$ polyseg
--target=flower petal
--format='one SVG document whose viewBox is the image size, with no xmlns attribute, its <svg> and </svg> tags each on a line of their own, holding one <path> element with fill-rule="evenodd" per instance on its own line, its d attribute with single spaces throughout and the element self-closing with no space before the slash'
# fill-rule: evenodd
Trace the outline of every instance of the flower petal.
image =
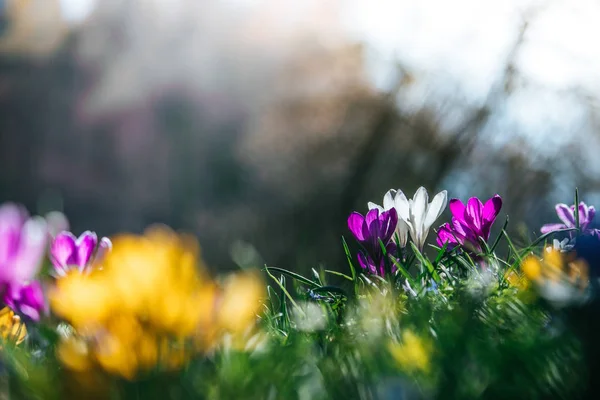
<svg viewBox="0 0 600 400">
<path fill-rule="evenodd" d="M 383 207 L 374 203 L 370 202 L 368 202 L 368 210 L 377 209 L 381 212 L 385 211 L 384 210 Z"/>
<path fill-rule="evenodd" d="M 395 207 L 398 214 L 399 218 L 405 221 L 405 222 L 409 222 L 410 218 L 410 207 L 409 202 L 407 198 L 404 193 L 400 190 L 398 190 L 395 197 L 394 202 Z"/>
<path fill-rule="evenodd" d="M 50 247 L 50 259 L 55 268 L 63 270 L 69 265 L 74 265 L 76 262 L 76 238 L 72 233 L 64 231 L 64 232 L 59 233 L 53 241 Z"/>
<path fill-rule="evenodd" d="M 455 245 L 458 243 L 455 236 L 452 231 L 450 223 L 446 223 L 438 228 L 437 235 L 437 241 L 438 245 L 443 247 L 445 243 L 449 243 L 448 247 Z"/>
<path fill-rule="evenodd" d="M 568 228 L 565 224 L 557 223 L 550 223 L 552 224 L 547 224 L 543 226 L 542 226 L 540 230 L 542 234 L 544 234 L 555 231 Z"/>
<path fill-rule="evenodd" d="M 351 232 L 355 237 L 358 241 L 364 241 L 365 237 L 363 233 L 363 226 L 365 222 L 364 216 L 357 212 L 352 212 L 348 218 L 348 227 Z"/>
<path fill-rule="evenodd" d="M 417 228 L 418 226 L 418 231 L 420 231 L 426 216 L 428 207 L 428 193 L 424 187 L 420 187 L 416 192 L 413 198 L 413 203 L 411 209 L 411 217 L 412 221 Z"/>
<path fill-rule="evenodd" d="M 480 234 L 482 229 L 483 223 L 482 219 L 483 209 L 483 205 L 481 201 L 475 197 L 469 198 L 466 208 L 466 219 L 469 224 L 477 231 L 478 236 L 484 236 Z"/>
<path fill-rule="evenodd" d="M 409 229 L 408 225 L 404 220 L 400 219 L 399 218 L 396 230 L 396 232 L 398 235 L 399 242 L 398 244 L 401 248 L 405 248 L 408 240 L 408 235 Z"/>
<path fill-rule="evenodd" d="M 25 210 L 16 204 L 10 203 L 5 203 L 0 208 L 0 264 L 5 265 L 14 255 L 18 249 L 21 230 L 27 218 L 27 214 Z"/>
<path fill-rule="evenodd" d="M 77 264 L 80 268 L 81 271 L 90 261 L 98 242 L 97 235 L 93 232 L 87 231 L 82 233 L 77 240 Z"/>
<path fill-rule="evenodd" d="M 27 285 L 23 285 L 16 283 L 10 284 L 6 289 L 3 296 L 3 302 L 18 313 L 27 317 L 34 321 L 39 321 L 41 313 L 47 310 L 42 287 L 40 283 L 36 281 L 34 281 Z"/>
<path fill-rule="evenodd" d="M 583 225 L 587 225 L 589 222 L 589 216 L 588 209 L 587 205 L 583 202 L 580 202 L 580 203 L 578 208 L 580 227 L 581 225 L 584 230 Z"/>
<path fill-rule="evenodd" d="M 40 268 L 46 249 L 48 235 L 47 230 L 47 226 L 44 219 L 40 217 L 35 217 L 28 220 L 23 227 L 18 251 L 9 274 L 11 278 L 8 282 L 17 282 L 21 283 L 29 281 L 33 278 Z"/>
<path fill-rule="evenodd" d="M 393 189 L 390 189 L 384 196 L 383 202 L 383 206 L 384 210 L 388 210 L 394 207 L 395 205 L 395 201 L 394 201 L 397 191 Z"/>
<path fill-rule="evenodd" d="M 379 210 L 375 209 L 369 211 L 365 217 L 365 224 L 363 227 L 363 234 L 366 239 L 371 239 L 376 238 L 380 235 L 381 231 L 381 223 Z"/>
<path fill-rule="evenodd" d="M 489 239 L 490 231 L 491 227 L 495 221 L 502 207 L 502 199 L 499 195 L 495 195 L 486 202 L 483 208 L 482 217 L 483 222 L 482 229 L 482 236 L 486 241 Z"/>
<path fill-rule="evenodd" d="M 393 207 L 388 211 L 383 212 L 380 216 L 381 230 L 377 236 L 382 240 L 384 244 L 388 243 L 392 237 L 396 229 L 398 221 L 398 216 L 396 211 Z"/>
<path fill-rule="evenodd" d="M 594 206 L 589 206 L 588 211 L 588 219 L 590 223 L 592 223 L 595 217 L 595 215 L 596 211 Z"/>
<path fill-rule="evenodd" d="M 428 231 L 429 229 L 437 219 L 443 212 L 447 204 L 447 191 L 443 190 L 434 197 L 429 205 L 425 219 L 424 224 L 424 230 Z"/>
<path fill-rule="evenodd" d="M 94 263 L 93 261 L 94 266 L 99 266 L 97 265 L 101 264 L 105 257 L 112 249 L 112 243 L 109 238 L 105 237 L 103 237 L 100 241 L 99 245 L 94 258 Z"/>
<path fill-rule="evenodd" d="M 458 219 L 459 221 L 464 222 L 465 218 L 466 208 L 462 201 L 456 198 L 454 198 L 449 201 L 449 208 L 454 218 Z"/>
<path fill-rule="evenodd" d="M 377 269 L 374 262 L 371 257 L 367 256 L 363 252 L 359 252 L 357 256 L 359 264 L 362 268 L 367 270 L 371 273 L 373 274 L 377 274 Z"/>
<path fill-rule="evenodd" d="M 574 210 L 565 204 L 560 203 L 555 206 L 556 212 L 559 218 L 567 227 L 571 228 L 575 227 L 575 223 Z"/>
<path fill-rule="evenodd" d="M 47 310 L 47 304 L 46 306 L 43 290 L 41 284 L 37 281 L 32 281 L 29 285 L 22 287 L 20 295 L 20 301 L 17 307 L 21 314 L 22 314 L 34 321 L 39 321 L 41 314 Z"/>
</svg>

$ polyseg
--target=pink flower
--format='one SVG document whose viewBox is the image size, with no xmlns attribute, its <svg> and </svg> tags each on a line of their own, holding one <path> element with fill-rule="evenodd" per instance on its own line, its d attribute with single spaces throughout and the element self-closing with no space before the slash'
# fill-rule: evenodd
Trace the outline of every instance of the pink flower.
<svg viewBox="0 0 600 400">
<path fill-rule="evenodd" d="M 489 239 L 491 227 L 495 221 L 502 206 L 502 200 L 499 195 L 495 195 L 484 204 L 478 198 L 474 197 L 469 200 L 466 206 L 458 199 L 452 199 L 449 204 L 449 208 L 453 215 L 451 223 L 447 223 L 441 226 L 438 231 L 438 244 L 442 246 L 447 243 L 449 248 L 454 247 L 459 244 L 467 247 L 469 251 L 481 252 L 480 238 L 485 241 Z"/>
<path fill-rule="evenodd" d="M 63 276 L 72 268 L 76 268 L 82 272 L 88 271 L 94 265 L 100 262 L 104 256 L 112 247 L 110 240 L 104 236 L 98 244 L 98 237 L 94 232 L 88 231 L 84 232 L 77 238 L 70 232 L 65 231 L 58 234 L 50 246 L 50 258 L 55 270 L 58 275 Z"/>
<path fill-rule="evenodd" d="M 41 266 L 46 248 L 48 234 L 45 220 L 40 217 L 30 218 L 26 210 L 20 206 L 12 203 L 5 203 L 0 208 L 0 284 L 4 301 L 8 305 L 13 307 L 14 311 L 21 312 L 25 315 L 35 320 L 39 319 L 40 313 L 45 308 L 41 288 L 38 282 L 33 281 Z M 21 304 L 25 305 L 24 309 L 20 308 Z"/>
</svg>

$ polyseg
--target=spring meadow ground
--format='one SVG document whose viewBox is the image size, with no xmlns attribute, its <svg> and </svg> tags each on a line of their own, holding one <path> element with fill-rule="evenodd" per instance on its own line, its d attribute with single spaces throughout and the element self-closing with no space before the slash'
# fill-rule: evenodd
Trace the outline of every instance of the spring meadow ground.
<svg viewBox="0 0 600 400">
<path fill-rule="evenodd" d="M 212 276 L 203 262 L 196 238 L 159 225 L 151 226 L 142 235 L 122 234 L 109 238 L 99 237 L 92 231 L 69 233 L 65 217 L 55 212 L 44 217 L 32 216 L 18 204 L 6 203 L 0 207 L 0 279 L 4 308 L 0 311 L 1 357 L 0 394 L 7 399 L 481 399 L 591 398 L 597 392 L 600 348 L 597 338 L 599 319 L 597 302 L 600 235 L 593 225 L 596 210 L 574 194 L 574 205 L 556 204 L 556 220 L 538 228 L 539 236 L 520 246 L 506 234 L 509 218 L 498 219 L 504 202 L 499 194 L 487 199 L 450 200 L 446 190 L 430 197 L 422 187 L 410 199 L 400 190 L 392 190 L 347 217 L 348 230 L 340 233 L 340 252 L 345 252 L 348 264 L 315 269 L 304 277 L 281 266 L 259 265 L 223 276 Z M 439 220 L 446 207 L 453 214 L 450 221 Z"/>
</svg>

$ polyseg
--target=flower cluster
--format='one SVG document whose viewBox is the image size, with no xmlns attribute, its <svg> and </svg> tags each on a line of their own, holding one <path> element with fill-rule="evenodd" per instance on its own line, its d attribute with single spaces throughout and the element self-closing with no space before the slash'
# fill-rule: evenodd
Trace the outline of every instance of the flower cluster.
<svg viewBox="0 0 600 400">
<path fill-rule="evenodd" d="M 356 212 L 352 213 L 348 220 L 349 229 L 364 249 L 358 254 L 358 261 L 361 267 L 371 273 L 383 276 L 385 259 L 380 241 L 391 257 L 396 254 L 396 246 L 402 248 L 406 247 L 409 237 L 419 251 L 423 251 L 425 243 L 431 227 L 444 211 L 447 203 L 447 191 L 441 191 L 430 202 L 426 188 L 420 187 L 412 199 L 408 199 L 401 190 L 390 190 L 385 194 L 382 207 L 369 201 L 368 206 L 370 210 L 366 217 Z M 460 245 L 467 251 L 477 254 L 482 252 L 481 242 L 489 239 L 491 227 L 495 221 L 502 206 L 500 195 L 496 195 L 483 204 L 478 198 L 472 197 L 465 206 L 459 199 L 450 199 L 449 208 L 453 215 L 452 222 L 442 225 L 437 231 L 437 243 L 450 249 Z M 394 234 L 398 243 L 393 242 Z M 392 272 L 396 270 L 394 265 Z"/>
<path fill-rule="evenodd" d="M 547 248 L 541 259 L 535 255 L 530 255 L 525 259 L 521 265 L 521 270 L 523 274 L 529 281 L 533 283 L 542 297 L 560 306 L 571 303 L 579 303 L 585 301 L 589 295 L 587 290 L 589 285 L 589 268 L 586 261 L 571 253 L 564 254 L 552 248 Z"/>
<path fill-rule="evenodd" d="M 106 371 L 129 379 L 159 367 L 170 369 L 181 367 L 191 356 L 213 346 L 221 331 L 242 331 L 251 327 L 259 310 L 262 286 L 255 276 L 236 277 L 222 288 L 209 278 L 199 262 L 199 247 L 192 237 L 178 235 L 166 228 L 157 227 L 149 230 L 144 236 L 123 235 L 114 239 L 113 249 L 103 260 L 102 267 L 90 270 L 85 267 L 89 263 L 93 239 L 88 245 L 68 247 L 72 249 L 84 248 L 82 252 L 65 252 L 62 257 L 53 257 L 62 266 L 71 264 L 65 261 L 66 254 L 82 254 L 69 259 L 77 266 L 58 279 L 48 295 L 53 312 L 71 325 L 77 333 L 65 339 L 59 348 L 59 355 L 66 366 L 75 369 L 88 369 L 97 365 Z"/>
</svg>

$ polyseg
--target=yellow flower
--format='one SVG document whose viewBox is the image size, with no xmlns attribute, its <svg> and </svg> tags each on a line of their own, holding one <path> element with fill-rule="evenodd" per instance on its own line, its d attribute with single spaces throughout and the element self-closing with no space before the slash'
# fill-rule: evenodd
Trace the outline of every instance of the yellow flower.
<svg viewBox="0 0 600 400">
<path fill-rule="evenodd" d="M 214 347 L 223 333 L 240 334 L 254 327 L 265 288 L 262 279 L 254 273 L 246 273 L 230 276 L 221 288 L 209 277 L 199 258 L 200 251 L 197 241 L 190 236 L 179 235 L 162 225 L 151 228 L 143 235 L 122 235 L 113 239 L 113 249 L 104 259 L 103 268 L 88 275 L 73 273 L 59 279 L 50 293 L 50 301 L 53 312 L 72 324 L 83 342 L 67 341 L 58 348 L 59 359 L 72 370 L 84 368 L 86 358 L 82 358 L 85 350 L 93 364 L 110 373 L 132 379 L 157 367 L 169 369 L 181 368 L 193 355 Z"/>
<path fill-rule="evenodd" d="M 119 338 L 108 334 L 97 339 L 97 342 L 94 354 L 97 361 L 107 372 L 120 375 L 127 379 L 133 379 L 138 371 L 138 362 L 136 353 L 129 343 L 126 343 Z"/>
<path fill-rule="evenodd" d="M 57 348 L 57 356 L 61 363 L 69 369 L 73 371 L 81 372 L 86 371 L 91 369 L 93 364 L 88 343 L 83 338 L 72 336 L 70 336 L 61 340 Z"/>
<path fill-rule="evenodd" d="M 529 280 L 534 281 L 538 280 L 541 276 L 542 270 L 542 266 L 540 261 L 536 257 L 532 256 L 528 256 L 523 262 L 521 266 L 521 269 L 524 274 Z"/>
<path fill-rule="evenodd" d="M 21 320 L 19 316 L 15 315 L 13 311 L 9 307 L 5 307 L 0 310 L 0 337 L 5 341 L 9 341 L 14 343 L 18 345 L 24 341 L 27 334 L 27 331 L 25 325 Z"/>
<path fill-rule="evenodd" d="M 585 301 L 588 294 L 586 290 L 589 284 L 588 267 L 586 262 L 581 259 L 574 259 L 573 254 L 564 254 L 552 249 L 548 249 L 544 252 L 542 260 L 532 255 L 528 256 L 523 262 L 521 266 L 521 270 L 528 279 L 535 284 L 537 293 L 557 306 L 563 306 L 570 303 L 579 303 Z"/>
<path fill-rule="evenodd" d="M 392 356 L 400 366 L 408 372 L 416 372 L 418 371 L 426 373 L 430 372 L 431 345 L 428 341 L 420 337 L 410 330 L 404 330 L 402 334 L 402 339 L 401 343 L 390 342 L 388 346 L 390 352 Z"/>
<path fill-rule="evenodd" d="M 555 282 L 566 282 L 579 285 L 583 288 L 587 287 L 588 279 L 588 268 L 586 262 L 581 259 L 574 259 L 569 255 L 565 255 L 555 250 L 550 249 L 545 251 L 541 260 L 533 255 L 528 256 L 521 264 L 521 270 L 528 279 L 534 282 L 540 282 L 544 281 Z"/>
<path fill-rule="evenodd" d="M 511 286 L 523 291 L 527 290 L 529 287 L 529 283 L 527 279 L 516 271 L 511 269 L 505 273 L 504 278 L 509 284 Z"/>
<path fill-rule="evenodd" d="M 106 279 L 102 271 L 94 272 L 90 275 L 81 274 L 78 270 L 74 270 L 66 276 L 59 279 L 54 288 L 51 289 L 48 294 L 50 304 L 54 313 L 68 321 L 77 329 L 83 331 L 94 328 L 104 323 L 113 312 L 118 303 L 116 298 L 112 292 L 109 283 Z"/>
<path fill-rule="evenodd" d="M 264 284 L 260 276 L 255 273 L 247 273 L 232 275 L 226 280 L 219 310 L 219 322 L 221 327 L 225 330 L 235 333 L 242 333 L 249 328 L 253 326 L 256 320 L 262 306 L 261 300 L 263 299 L 265 290 Z"/>
</svg>

